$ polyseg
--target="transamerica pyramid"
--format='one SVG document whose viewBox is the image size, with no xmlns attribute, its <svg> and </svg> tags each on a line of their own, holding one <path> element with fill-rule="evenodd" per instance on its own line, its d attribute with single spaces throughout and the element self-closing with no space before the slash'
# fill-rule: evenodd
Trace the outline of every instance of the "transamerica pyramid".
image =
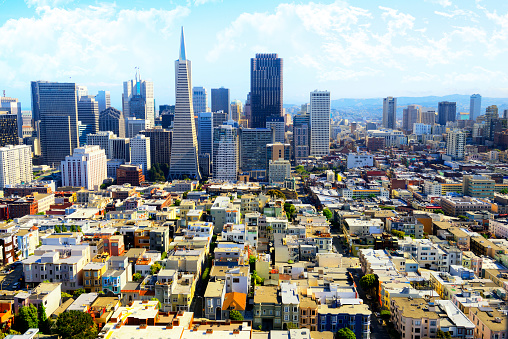
<svg viewBox="0 0 508 339">
<path fill-rule="evenodd" d="M 188 178 L 200 180 L 201 176 L 198 163 L 198 148 L 193 107 L 191 76 L 191 61 L 186 58 L 184 35 L 184 31 L 182 26 L 179 58 L 175 62 L 175 87 L 176 97 L 172 139 L 169 180 Z"/>
</svg>

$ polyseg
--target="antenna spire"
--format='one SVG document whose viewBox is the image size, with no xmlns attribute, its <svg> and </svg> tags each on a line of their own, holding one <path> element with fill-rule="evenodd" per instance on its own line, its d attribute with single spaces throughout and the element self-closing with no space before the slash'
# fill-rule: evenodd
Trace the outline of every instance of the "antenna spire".
<svg viewBox="0 0 508 339">
<path fill-rule="evenodd" d="M 182 25 L 181 30 L 181 42 L 180 49 L 179 60 L 186 60 L 185 46 L 184 33 L 184 29 Z"/>
</svg>

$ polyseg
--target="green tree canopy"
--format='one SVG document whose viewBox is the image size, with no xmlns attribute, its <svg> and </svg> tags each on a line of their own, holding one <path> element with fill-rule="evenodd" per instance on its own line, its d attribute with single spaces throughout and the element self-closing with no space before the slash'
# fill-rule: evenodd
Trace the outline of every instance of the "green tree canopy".
<svg viewBox="0 0 508 339">
<path fill-rule="evenodd" d="M 236 310 L 230 310 L 229 313 L 229 319 L 232 320 L 243 321 L 244 319 L 243 315 L 238 311 Z"/>
<path fill-rule="evenodd" d="M 97 327 L 94 322 L 90 314 L 83 312 L 75 310 L 64 312 L 59 315 L 56 322 L 56 333 L 62 338 L 90 339 L 94 339 L 97 335 Z"/>
<path fill-rule="evenodd" d="M 391 312 L 388 310 L 381 310 L 380 312 L 380 316 L 385 320 L 389 320 L 391 316 Z"/>
<path fill-rule="evenodd" d="M 78 298 L 81 294 L 86 293 L 85 289 L 81 288 L 79 289 L 78 289 L 73 292 L 73 296 L 77 298 L 77 296 Z"/>
<path fill-rule="evenodd" d="M 375 287 L 376 281 L 377 280 L 375 275 L 373 274 L 369 274 L 362 276 L 359 282 L 361 287 L 365 290 L 368 290 L 374 287 Z"/>
<path fill-rule="evenodd" d="M 160 264 L 156 262 L 155 264 L 154 262 L 154 264 L 150 266 L 150 271 L 151 275 L 154 275 L 158 273 L 161 269 L 162 268 Z"/>
<path fill-rule="evenodd" d="M 181 202 L 181 200 L 177 199 L 175 200 L 173 205 L 176 206 L 180 206 Z"/>
<path fill-rule="evenodd" d="M 326 220 L 331 221 L 333 218 L 333 214 L 328 208 L 324 208 L 323 211 L 323 215 L 328 219 Z"/>
<path fill-rule="evenodd" d="M 356 335 L 355 334 L 352 330 L 346 327 L 344 328 L 339 329 L 336 336 L 337 339 L 356 339 Z"/>
<path fill-rule="evenodd" d="M 263 284 L 264 280 L 264 278 L 262 278 L 256 273 L 258 272 L 254 270 L 251 275 L 251 282 L 252 286 L 261 285 Z"/>
<path fill-rule="evenodd" d="M 19 313 L 15 316 L 14 323 L 14 329 L 24 334 L 28 329 L 33 328 L 39 328 L 39 319 L 37 309 L 33 304 L 29 304 L 31 305 L 21 307 L 18 312 Z"/>
<path fill-rule="evenodd" d="M 51 328 L 52 324 L 50 319 L 48 319 L 44 305 L 41 302 L 38 307 L 37 312 L 38 310 L 38 322 L 39 327 L 38 327 L 41 332 L 45 334 L 51 334 Z"/>
<path fill-rule="evenodd" d="M 143 277 L 140 273 L 137 273 L 133 274 L 133 281 L 138 282 L 142 280 L 143 278 Z"/>
<path fill-rule="evenodd" d="M 266 194 L 273 198 L 275 198 L 279 199 L 286 200 L 286 197 L 280 190 L 274 189 L 270 190 L 266 193 Z"/>
</svg>

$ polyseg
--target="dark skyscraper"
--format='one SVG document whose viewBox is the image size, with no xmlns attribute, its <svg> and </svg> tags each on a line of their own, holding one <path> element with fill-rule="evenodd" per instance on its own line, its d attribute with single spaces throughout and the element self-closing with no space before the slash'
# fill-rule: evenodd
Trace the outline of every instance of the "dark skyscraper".
<svg viewBox="0 0 508 339">
<path fill-rule="evenodd" d="M 221 88 L 215 89 L 211 89 L 211 111 L 214 112 L 223 111 L 228 114 L 227 115 L 229 118 L 230 108 L 230 90 L 226 88 L 222 87 Z"/>
<path fill-rule="evenodd" d="M 99 118 L 99 131 L 111 131 L 119 137 L 124 139 L 125 135 L 125 120 L 122 112 L 118 110 L 113 107 L 110 107 L 100 113 Z"/>
<path fill-rule="evenodd" d="M 253 128 L 266 128 L 266 118 L 272 116 L 283 116 L 283 62 L 282 58 L 278 58 L 278 54 L 256 54 L 256 57 L 251 59 L 251 122 L 249 126 Z"/>
<path fill-rule="evenodd" d="M 51 165 L 58 165 L 67 155 L 71 155 L 74 149 L 79 146 L 77 124 L 78 120 L 77 97 L 77 93 L 76 84 L 72 83 L 38 82 L 32 82 L 32 102 L 35 106 L 31 109 L 35 112 L 34 119 L 40 118 L 40 139 L 42 154 L 45 163 Z"/>
<path fill-rule="evenodd" d="M 442 102 L 439 102 L 438 107 L 438 121 L 439 125 L 445 126 L 448 121 L 452 121 L 452 122 L 456 120 L 456 102 L 451 102 L 446 101 Z"/>
</svg>

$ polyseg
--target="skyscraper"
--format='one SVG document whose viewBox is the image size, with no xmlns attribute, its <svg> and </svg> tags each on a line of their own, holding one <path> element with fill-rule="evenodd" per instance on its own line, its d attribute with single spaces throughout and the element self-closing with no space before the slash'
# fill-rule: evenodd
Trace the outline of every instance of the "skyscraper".
<svg viewBox="0 0 508 339">
<path fill-rule="evenodd" d="M 243 110 L 243 105 L 241 101 L 239 100 L 235 100 L 230 103 L 231 108 L 231 119 L 238 122 L 241 118 Z"/>
<path fill-rule="evenodd" d="M 310 155 L 317 156 L 325 156 L 329 154 L 330 150 L 330 92 L 326 91 L 318 91 L 316 90 L 310 93 Z"/>
<path fill-rule="evenodd" d="M 209 154 L 211 158 L 213 154 L 213 112 L 205 112 L 203 113 L 199 113 L 198 120 L 199 131 L 198 146 L 199 154 Z"/>
<path fill-rule="evenodd" d="M 193 87 L 193 104 L 194 112 L 197 114 L 204 112 L 208 112 L 208 95 L 207 90 L 203 87 Z"/>
<path fill-rule="evenodd" d="M 111 131 L 119 137 L 121 138 L 125 137 L 125 124 L 126 122 L 123 115 L 121 111 L 118 110 L 113 107 L 110 107 L 105 110 L 100 112 L 99 119 L 99 131 Z"/>
<path fill-rule="evenodd" d="M 68 155 L 79 145 L 77 123 L 78 119 L 77 100 L 77 87 L 75 83 L 66 83 L 44 82 L 38 81 L 32 83 L 32 103 L 36 105 L 32 109 L 36 114 L 33 118 L 40 117 L 40 125 L 39 130 L 42 155 L 45 163 L 51 165 L 58 165 Z"/>
<path fill-rule="evenodd" d="M 171 150 L 171 145 L 172 131 L 164 129 L 160 126 L 139 132 L 143 135 L 150 138 L 150 155 L 152 164 L 168 164 L 168 166 L 170 162 Z"/>
<path fill-rule="evenodd" d="M 226 181 L 236 181 L 239 167 L 239 156 L 238 129 L 230 125 L 222 125 L 214 129 L 213 150 L 213 175 L 214 179 Z"/>
<path fill-rule="evenodd" d="M 125 118 L 132 117 L 149 120 L 153 122 L 155 118 L 155 104 L 153 90 L 153 82 L 149 81 L 141 80 L 139 73 L 137 73 L 135 80 L 129 80 L 124 82 L 123 86 L 124 88 L 124 92 L 122 96 L 122 107 Z M 139 115 L 145 115 L 143 117 Z"/>
<path fill-rule="evenodd" d="M 89 126 L 88 131 L 92 133 L 97 133 L 99 130 L 99 111 L 98 102 L 96 101 L 94 96 L 90 96 L 86 95 L 87 96 L 81 96 L 77 104 L 78 106 L 78 120 L 83 124 Z"/>
<path fill-rule="evenodd" d="M 438 123 L 443 126 L 446 126 L 447 121 L 452 121 L 452 122 L 456 120 L 456 102 L 451 102 L 446 101 L 442 102 L 439 102 L 438 107 Z"/>
<path fill-rule="evenodd" d="M 464 157 L 465 142 L 466 138 L 465 133 L 461 131 L 451 131 L 447 133 L 446 154 L 450 156 L 454 159 L 463 159 Z"/>
<path fill-rule="evenodd" d="M 272 130 L 265 128 L 242 128 L 240 131 L 240 166 L 242 171 L 249 172 L 252 177 L 261 177 L 266 175 L 266 145 L 273 143 Z"/>
<path fill-rule="evenodd" d="M 309 126 L 310 122 L 309 118 L 309 114 L 299 114 L 293 117 L 293 152 L 295 160 L 306 159 L 309 155 Z"/>
<path fill-rule="evenodd" d="M 216 112 L 221 111 L 226 112 L 229 120 L 230 106 L 230 90 L 226 88 L 222 87 L 221 88 L 211 89 L 211 108 L 212 112 Z"/>
<path fill-rule="evenodd" d="M 273 138 L 274 142 L 284 143 L 285 141 L 285 126 L 284 117 L 280 116 L 271 116 L 266 118 L 266 128 L 271 129 L 273 132 Z"/>
<path fill-rule="evenodd" d="M 470 109 L 469 120 L 477 121 L 476 120 L 476 118 L 481 115 L 481 95 L 479 94 L 472 94 L 470 98 Z"/>
<path fill-rule="evenodd" d="M 265 128 L 267 116 L 283 116 L 283 58 L 278 58 L 278 54 L 256 54 L 256 57 L 251 59 L 251 77 L 250 108 L 251 120 L 249 126 L 253 128 Z"/>
<path fill-rule="evenodd" d="M 31 147 L 27 145 L 9 145 L 4 147 L 0 147 L 0 188 L 4 188 L 7 185 L 11 185 L 21 183 L 30 183 L 33 179 Z"/>
<path fill-rule="evenodd" d="M 146 120 L 133 118 L 128 118 L 126 121 L 126 137 L 130 138 L 134 138 L 137 135 L 142 131 L 146 129 L 152 128 L 153 126 L 152 122 L 150 120 Z"/>
<path fill-rule="evenodd" d="M 147 175 L 151 167 L 152 161 L 151 163 L 150 144 L 150 138 L 143 135 L 138 134 L 133 138 L 130 139 L 130 145 L 131 151 L 130 158 L 131 164 L 139 165 L 142 169 L 144 175 Z"/>
<path fill-rule="evenodd" d="M 436 115 L 434 110 L 426 110 L 420 109 L 418 115 L 417 119 L 417 123 L 419 123 L 429 125 L 434 125 L 436 120 Z"/>
<path fill-rule="evenodd" d="M 110 92 L 108 91 L 98 91 L 98 93 L 95 98 L 98 103 L 99 112 L 101 112 L 110 107 L 111 107 Z"/>
<path fill-rule="evenodd" d="M 173 126 L 173 137 L 171 150 L 170 177 L 176 179 L 186 176 L 196 179 L 201 179 L 198 160 L 198 150 L 191 87 L 191 61 L 186 59 L 184 33 L 182 26 L 179 58 L 175 62 L 175 89 L 176 95 L 175 110 Z"/>
<path fill-rule="evenodd" d="M 17 134 L 19 138 L 23 138 L 23 120 L 21 108 L 21 103 L 16 98 L 4 97 L 0 97 L 0 111 L 5 112 L 16 116 L 17 124 Z"/>
<path fill-rule="evenodd" d="M 418 116 L 421 109 L 421 107 L 417 105 L 408 105 L 407 108 L 403 109 L 403 124 L 402 126 L 403 130 L 408 131 L 412 131 L 413 127 L 413 124 L 418 122 Z"/>
<path fill-rule="evenodd" d="M 0 108 L 0 147 L 8 145 L 19 145 L 18 129 L 17 122 L 17 117 L 15 114 L 11 114 L 7 111 L 2 111 Z"/>
<path fill-rule="evenodd" d="M 382 123 L 384 128 L 393 129 L 397 128 L 396 127 L 396 115 L 397 103 L 397 99 L 392 97 L 388 97 L 383 99 L 383 119 Z"/>
</svg>

